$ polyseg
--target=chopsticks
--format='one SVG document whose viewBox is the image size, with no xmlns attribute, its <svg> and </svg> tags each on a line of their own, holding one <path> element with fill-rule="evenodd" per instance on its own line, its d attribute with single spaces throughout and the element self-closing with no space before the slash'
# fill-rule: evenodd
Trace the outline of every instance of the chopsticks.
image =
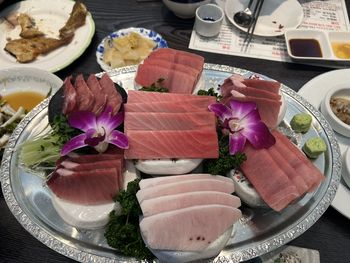
<svg viewBox="0 0 350 263">
<path fill-rule="evenodd" d="M 246 50 L 249 45 L 251 41 L 252 37 L 254 34 L 254 32 L 258 18 L 260 14 L 264 1 L 265 0 L 258 0 L 257 4 L 255 5 L 254 10 L 252 16 L 253 20 L 251 24 L 249 26 L 247 30 L 246 35 L 244 41 L 245 44 L 246 42 Z"/>
</svg>

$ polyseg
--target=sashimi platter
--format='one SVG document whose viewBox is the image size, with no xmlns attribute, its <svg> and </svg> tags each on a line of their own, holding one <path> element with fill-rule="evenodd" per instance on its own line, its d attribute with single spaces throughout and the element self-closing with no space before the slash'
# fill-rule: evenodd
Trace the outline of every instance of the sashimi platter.
<svg viewBox="0 0 350 263">
<path fill-rule="evenodd" d="M 81 262 L 186 262 L 193 261 L 216 262 L 241 262 L 272 251 L 299 236 L 317 221 L 332 202 L 340 181 L 341 161 L 339 147 L 331 127 L 313 106 L 292 90 L 279 82 L 257 73 L 221 65 L 205 63 L 204 58 L 196 54 L 169 48 L 158 48 L 138 65 L 119 68 L 97 74 L 68 76 L 57 93 L 45 100 L 27 115 L 17 127 L 11 137 L 3 156 L 0 176 L 4 196 L 12 213 L 27 231 L 50 248 L 66 256 Z"/>
</svg>

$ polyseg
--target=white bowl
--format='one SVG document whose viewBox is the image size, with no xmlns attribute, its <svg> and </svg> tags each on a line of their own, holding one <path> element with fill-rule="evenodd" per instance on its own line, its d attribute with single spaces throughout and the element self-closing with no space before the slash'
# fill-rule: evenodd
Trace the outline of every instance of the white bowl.
<svg viewBox="0 0 350 263">
<path fill-rule="evenodd" d="M 19 92 L 30 91 L 39 93 L 43 95 L 47 95 L 49 93 L 53 94 L 62 86 L 63 82 L 62 80 L 52 73 L 41 69 L 25 67 L 14 67 L 0 70 L 0 95 L 7 95 L 12 93 Z"/>
<path fill-rule="evenodd" d="M 169 9 L 177 16 L 180 18 L 188 19 L 189 18 L 193 18 L 195 15 L 196 10 L 199 6 L 210 3 L 212 1 L 210 0 L 162 0 L 163 2 L 167 7 Z"/>
<path fill-rule="evenodd" d="M 332 87 L 327 93 L 324 99 L 321 104 L 321 111 L 322 113 L 335 131 L 347 137 L 350 137 L 350 125 L 347 124 L 340 120 L 333 112 L 330 105 L 330 99 L 334 96 L 344 97 L 349 99 L 350 101 L 350 84 L 345 84 L 347 85 L 343 85 Z"/>
</svg>

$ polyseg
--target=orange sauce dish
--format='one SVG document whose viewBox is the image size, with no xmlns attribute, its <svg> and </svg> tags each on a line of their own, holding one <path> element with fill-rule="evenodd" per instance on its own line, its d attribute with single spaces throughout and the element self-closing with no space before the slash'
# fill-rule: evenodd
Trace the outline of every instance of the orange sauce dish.
<svg viewBox="0 0 350 263">
<path fill-rule="evenodd" d="M 332 42 L 331 45 L 334 53 L 336 57 L 343 59 L 350 59 L 350 42 Z"/>
<path fill-rule="evenodd" d="M 23 91 L 19 92 L 16 92 L 3 96 L 3 100 L 4 100 L 15 110 L 16 110 L 21 106 L 27 111 L 29 111 L 35 107 L 37 105 L 44 99 L 45 99 L 45 95 L 42 94 L 37 92 L 27 91 Z"/>
</svg>

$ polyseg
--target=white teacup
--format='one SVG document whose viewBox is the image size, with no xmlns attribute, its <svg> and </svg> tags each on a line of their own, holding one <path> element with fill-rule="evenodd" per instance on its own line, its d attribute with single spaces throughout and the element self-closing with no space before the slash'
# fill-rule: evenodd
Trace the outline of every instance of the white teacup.
<svg viewBox="0 0 350 263">
<path fill-rule="evenodd" d="M 222 9 L 217 5 L 213 4 L 207 4 L 201 6 L 197 8 L 196 13 L 195 25 L 194 26 L 196 32 L 200 35 L 206 37 L 213 37 L 219 34 L 222 22 L 224 17 L 224 13 Z"/>
</svg>

